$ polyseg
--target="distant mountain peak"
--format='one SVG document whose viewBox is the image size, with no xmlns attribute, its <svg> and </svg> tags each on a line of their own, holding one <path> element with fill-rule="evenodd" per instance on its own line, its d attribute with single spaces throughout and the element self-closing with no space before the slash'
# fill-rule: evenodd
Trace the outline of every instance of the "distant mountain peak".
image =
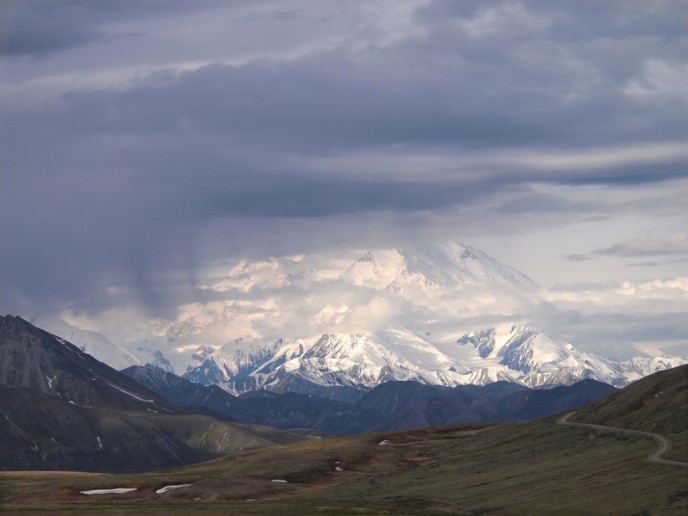
<svg viewBox="0 0 688 516">
<path fill-rule="evenodd" d="M 580 352 L 569 342 L 561 337 L 549 334 L 528 326 L 504 325 L 502 326 L 468 333 L 456 340 L 459 345 L 475 349 L 481 358 L 494 361 L 510 370 L 512 375 L 521 382 L 532 387 L 549 384 L 570 384 L 580 380 L 590 378 L 613 385 L 624 385 L 640 377 L 640 373 L 650 374 L 659 370 L 680 365 L 688 361 L 678 357 L 673 357 L 662 360 L 643 357 L 620 363 L 589 353 Z"/>
<path fill-rule="evenodd" d="M 624 385 L 643 374 L 685 363 L 685 359 L 641 357 L 621 364 L 592 354 L 580 352 L 568 341 L 531 327 L 510 324 L 465 334 L 456 340 L 456 347 L 439 346 L 417 333 L 401 327 L 379 332 L 343 333 L 327 333 L 308 344 L 297 341 L 278 341 L 271 349 L 264 349 L 264 354 L 222 356 L 222 365 L 211 362 L 213 355 L 184 377 L 203 384 L 222 383 L 230 392 L 239 393 L 259 388 L 278 389 L 303 381 L 324 388 L 349 387 L 368 389 L 385 382 L 413 380 L 425 384 L 451 386 L 470 384 L 484 385 L 493 382 L 506 381 L 534 387 L 575 383 L 583 379 L 591 379 L 617 386 Z M 238 374 L 237 357 L 245 357 L 242 373 Z"/>
<path fill-rule="evenodd" d="M 159 345 L 171 349 L 167 355 L 137 362 L 159 363 L 173 362 L 177 371 L 187 370 L 185 378 L 205 384 L 218 383 L 235 394 L 263 387 L 280 389 L 306 382 L 322 387 L 371 387 L 388 380 L 409 380 L 449 386 L 507 380 L 534 386 L 565 383 L 588 377 L 621 386 L 646 371 L 675 363 L 675 359 L 638 360 L 624 364 L 578 351 L 573 344 L 551 332 L 512 323 L 467 333 L 462 326 L 487 313 L 505 319 L 523 309 L 523 297 L 532 293 L 533 283 L 527 276 L 468 245 L 451 241 L 396 248 L 376 247 L 252 260 L 244 259 L 214 275 L 203 288 L 210 291 L 208 303 L 194 303 L 180 307 L 177 319 L 156 325 Z"/>
</svg>

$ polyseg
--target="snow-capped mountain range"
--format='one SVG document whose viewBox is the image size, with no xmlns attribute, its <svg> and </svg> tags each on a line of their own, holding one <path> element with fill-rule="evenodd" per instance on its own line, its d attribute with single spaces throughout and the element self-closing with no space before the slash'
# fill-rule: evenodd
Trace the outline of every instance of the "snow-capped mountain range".
<svg viewBox="0 0 688 516">
<path fill-rule="evenodd" d="M 298 341 L 277 343 L 271 348 L 262 348 L 254 355 L 235 342 L 211 354 L 184 376 L 188 379 L 205 384 L 217 383 L 235 394 L 258 388 L 281 391 L 284 383 L 295 379 L 324 387 L 344 386 L 367 389 L 391 380 L 411 380 L 427 384 L 454 386 L 469 384 L 481 385 L 502 380 L 518 383 L 531 387 L 572 384 L 583 379 L 593 379 L 616 386 L 622 386 L 647 374 L 686 363 L 685 359 L 674 357 L 639 357 L 620 363 L 595 355 L 577 351 L 571 343 L 529 327 L 508 326 L 465 334 L 450 346 L 439 346 L 411 331 L 399 328 L 382 332 L 363 334 L 327 334 L 310 343 Z"/>
<path fill-rule="evenodd" d="M 403 249 L 376 249 L 352 251 L 333 255 L 305 255 L 273 258 L 257 261 L 243 260 L 219 271 L 199 287 L 214 301 L 183 305 L 174 321 L 158 321 L 145 346 L 105 346 L 102 339 L 88 339 L 90 334 L 66 335 L 98 358 L 120 369 L 135 364 L 152 363 L 183 374 L 190 380 L 205 384 L 218 384 L 236 394 L 261 387 L 281 391 L 314 387 L 368 389 L 390 380 L 415 380 L 423 383 L 453 386 L 506 380 L 532 386 L 570 384 L 587 377 L 620 387 L 654 371 L 686 363 L 685 358 L 640 356 L 624 363 L 577 350 L 573 344 L 553 333 L 533 329 L 522 312 L 524 300 L 537 288 L 529 278 L 474 248 L 454 242 Z M 487 314 L 506 323 L 477 330 L 475 320 Z"/>
</svg>

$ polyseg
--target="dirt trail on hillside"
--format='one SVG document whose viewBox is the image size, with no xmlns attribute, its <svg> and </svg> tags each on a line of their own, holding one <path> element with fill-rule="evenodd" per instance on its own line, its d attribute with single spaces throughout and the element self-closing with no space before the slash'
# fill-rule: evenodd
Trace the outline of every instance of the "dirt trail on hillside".
<svg viewBox="0 0 688 516">
<path fill-rule="evenodd" d="M 560 425 L 576 426 L 592 428 L 597 430 L 601 430 L 626 433 L 651 437 L 658 443 L 659 449 L 648 456 L 648 461 L 654 463 L 665 464 L 683 467 L 688 467 L 688 463 L 660 458 L 672 448 L 671 440 L 666 437 L 656 433 L 627 429 L 596 424 L 572 422 L 567 419 L 575 413 L 575 410 L 558 419 L 556 423 Z"/>
</svg>

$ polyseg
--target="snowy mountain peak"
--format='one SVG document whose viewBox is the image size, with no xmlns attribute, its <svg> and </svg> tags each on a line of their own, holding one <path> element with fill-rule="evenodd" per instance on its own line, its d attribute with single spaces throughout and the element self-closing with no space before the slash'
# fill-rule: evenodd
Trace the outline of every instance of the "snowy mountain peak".
<svg viewBox="0 0 688 516">
<path fill-rule="evenodd" d="M 201 345 L 192 355 L 192 360 L 202 361 L 204 360 L 215 351 L 211 346 L 207 345 Z"/>
<path fill-rule="evenodd" d="M 183 377 L 190 381 L 206 385 L 221 384 L 229 381 L 232 377 L 230 372 L 226 370 L 223 366 L 222 360 L 216 360 L 214 356 L 210 355 L 203 360 L 199 365 L 186 372 Z"/>
<path fill-rule="evenodd" d="M 505 325 L 499 327 L 466 334 L 459 339 L 458 343 L 462 345 L 471 345 L 476 348 L 481 357 L 487 359 L 499 359 L 501 363 L 521 372 L 528 373 L 536 366 L 549 362 L 564 360 L 573 355 L 574 349 L 572 345 L 559 337 L 551 336 L 527 326 Z"/>
<path fill-rule="evenodd" d="M 268 364 L 279 359 L 278 355 L 289 356 L 290 360 L 295 353 L 294 348 L 298 351 L 300 343 L 287 343 L 282 339 L 271 342 L 238 338 L 217 350 L 214 350 L 203 359 L 200 364 L 190 368 L 183 376 L 187 380 L 206 385 L 217 384 L 223 384 L 230 382 L 244 381 L 253 373 L 259 373 L 261 369 L 269 368 Z M 251 379 L 248 385 L 253 385 L 256 381 Z"/>
<path fill-rule="evenodd" d="M 371 388 L 384 382 L 396 380 L 411 380 L 427 384 L 454 386 L 466 384 L 484 384 L 499 381 L 517 382 L 532 387 L 573 383 L 588 378 L 618 386 L 626 384 L 631 376 L 685 363 L 682 359 L 671 360 L 654 358 L 638 359 L 625 364 L 619 364 L 598 356 L 577 351 L 573 345 L 560 337 L 549 335 L 531 327 L 508 325 L 467 334 L 459 338 L 454 346 L 441 345 L 403 327 L 374 333 L 340 334 L 325 334 L 309 344 L 297 341 L 279 341 L 262 355 L 254 355 L 249 359 L 240 353 L 228 358 L 225 350 L 221 356 L 217 351 L 186 377 L 209 384 L 220 381 L 229 392 L 238 393 L 258 388 L 280 388 L 286 384 L 293 385 L 295 380 L 325 387 L 340 387 Z"/>
<path fill-rule="evenodd" d="M 664 357 L 644 357 L 622 364 L 579 351 L 565 339 L 527 326 L 510 324 L 464 334 L 463 327 L 488 314 L 503 321 L 520 312 L 534 289 L 531 279 L 474 248 L 453 241 L 405 248 L 377 248 L 343 251 L 336 254 L 308 254 L 270 258 L 254 261 L 246 259 L 214 272 L 201 288 L 208 290 L 211 301 L 180 306 L 175 320 L 156 322 L 157 344 L 169 348 L 165 357 L 147 353 L 142 362 L 172 363 L 177 371 L 187 370 L 185 378 L 205 384 L 220 383 L 234 393 L 263 387 L 286 389 L 304 381 L 319 386 L 369 388 L 388 380 L 414 380 L 429 384 L 456 385 L 504 380 L 535 386 L 570 382 L 589 377 L 619 386 L 641 375 L 678 362 Z M 116 360 L 130 360 L 119 352 Z"/>
<path fill-rule="evenodd" d="M 532 387 L 555 384 L 569 384 L 583 379 L 590 378 L 619 387 L 652 372 L 686 363 L 685 359 L 674 357 L 667 358 L 639 357 L 623 363 L 617 363 L 594 354 L 579 352 L 572 344 L 561 337 L 545 333 L 534 328 L 525 326 L 506 325 L 499 327 L 465 334 L 456 342 L 462 346 L 475 349 L 481 358 L 498 364 L 507 368 L 509 374 L 522 383 Z"/>
<path fill-rule="evenodd" d="M 676 367 L 688 363 L 687 359 L 680 357 L 673 357 L 664 354 L 663 356 L 655 356 L 635 357 L 629 360 L 622 362 L 620 365 L 629 381 L 635 381 L 641 378 L 662 370 Z"/>
<path fill-rule="evenodd" d="M 519 286 L 532 284 L 532 280 L 516 270 L 501 263 L 479 250 L 453 241 L 428 245 L 400 251 L 405 256 L 408 270 L 412 273 L 420 273 L 435 281 L 443 284 L 447 282 L 452 285 L 484 283 L 505 284 Z"/>
<path fill-rule="evenodd" d="M 467 334 L 461 337 L 457 342 L 462 345 L 474 346 L 482 358 L 498 360 L 500 364 L 504 365 L 515 371 L 527 374 L 538 368 L 550 363 L 572 363 L 577 361 L 580 355 L 571 344 L 559 337 L 549 335 L 530 327 L 524 326 L 507 325 L 495 328 Z"/>
<path fill-rule="evenodd" d="M 314 283 L 333 280 L 344 286 L 360 286 L 384 288 L 401 277 L 421 279 L 428 283 L 454 287 L 485 282 L 497 284 L 522 285 L 532 284 L 531 280 L 517 271 L 495 260 L 479 250 L 454 242 L 446 242 L 404 249 L 371 249 L 364 252 L 355 250 L 337 256 L 325 255 L 300 255 L 296 257 L 276 257 L 254 262 L 241 260 L 229 270 L 225 279 L 207 288 L 220 292 L 225 292 L 233 289 L 242 292 L 249 292 L 259 288 L 279 288 L 292 285 L 310 286 Z"/>
</svg>

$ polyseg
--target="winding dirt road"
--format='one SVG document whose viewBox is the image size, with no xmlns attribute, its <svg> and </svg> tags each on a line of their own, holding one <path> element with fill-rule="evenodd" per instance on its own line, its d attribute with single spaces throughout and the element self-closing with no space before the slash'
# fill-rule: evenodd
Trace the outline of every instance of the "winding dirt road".
<svg viewBox="0 0 688 516">
<path fill-rule="evenodd" d="M 673 447 L 671 441 L 666 437 L 656 433 L 613 427 L 595 424 L 571 422 L 567 419 L 576 412 L 573 411 L 558 419 L 556 423 L 562 425 L 585 427 L 601 430 L 626 433 L 651 437 L 657 442 L 659 449 L 648 456 L 648 461 L 654 463 L 665 464 L 683 467 L 688 467 L 688 463 L 660 458 Z"/>
</svg>

